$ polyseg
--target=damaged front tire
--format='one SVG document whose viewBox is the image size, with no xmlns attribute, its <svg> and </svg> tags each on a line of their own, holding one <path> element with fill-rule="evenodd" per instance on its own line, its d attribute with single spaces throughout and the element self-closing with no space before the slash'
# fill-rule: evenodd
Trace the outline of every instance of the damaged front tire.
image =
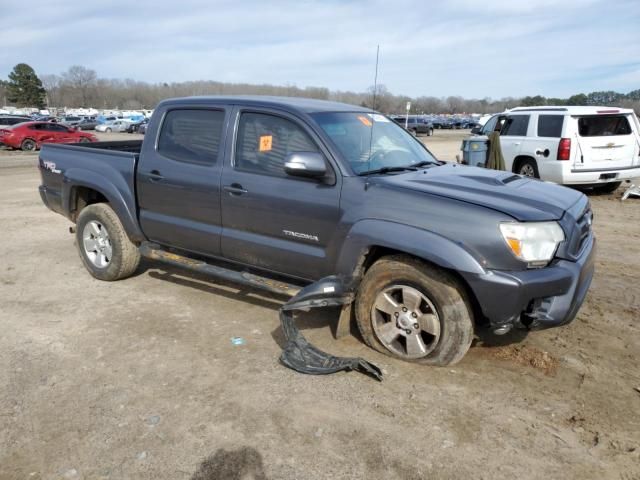
<svg viewBox="0 0 640 480">
<path fill-rule="evenodd" d="M 359 329 L 366 343 L 376 350 L 403 360 L 439 366 L 454 364 L 463 358 L 472 343 L 474 330 L 471 310 L 464 287 L 453 275 L 441 269 L 429 265 L 417 259 L 404 255 L 395 255 L 380 259 L 368 270 L 360 286 L 356 302 L 356 318 Z"/>
</svg>

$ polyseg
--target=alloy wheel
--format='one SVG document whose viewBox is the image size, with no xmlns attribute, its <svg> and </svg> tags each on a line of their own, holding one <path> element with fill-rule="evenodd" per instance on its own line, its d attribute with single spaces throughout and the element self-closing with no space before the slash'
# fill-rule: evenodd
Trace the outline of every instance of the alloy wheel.
<svg viewBox="0 0 640 480">
<path fill-rule="evenodd" d="M 433 303 L 427 296 L 415 288 L 407 285 L 393 285 L 381 291 L 377 296 L 371 310 L 371 318 L 373 329 L 378 339 L 388 350 L 401 357 L 411 359 L 415 359 L 424 357 L 434 350 L 438 343 L 441 331 L 441 326 L 439 316 Z"/>
</svg>

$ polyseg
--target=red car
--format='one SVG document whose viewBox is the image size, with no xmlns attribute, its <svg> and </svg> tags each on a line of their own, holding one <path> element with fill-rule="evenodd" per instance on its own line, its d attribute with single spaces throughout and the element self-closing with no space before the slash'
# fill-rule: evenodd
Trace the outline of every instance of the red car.
<svg viewBox="0 0 640 480">
<path fill-rule="evenodd" d="M 0 128 L 0 143 L 16 149 L 21 149 L 25 151 L 32 151 L 38 149 L 44 143 L 72 143 L 95 142 L 98 140 L 95 135 L 70 127 L 58 123 L 44 122 L 24 122 L 8 127 Z"/>
</svg>

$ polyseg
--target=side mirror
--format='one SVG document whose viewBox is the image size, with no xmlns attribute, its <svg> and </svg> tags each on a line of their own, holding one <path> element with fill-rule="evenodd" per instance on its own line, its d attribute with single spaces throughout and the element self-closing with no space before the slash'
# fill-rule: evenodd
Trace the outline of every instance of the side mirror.
<svg viewBox="0 0 640 480">
<path fill-rule="evenodd" d="M 472 128 L 470 133 L 474 135 L 477 135 L 481 133 L 482 127 L 480 126 L 476 126 Z"/>
<path fill-rule="evenodd" d="M 310 178 L 320 178 L 326 176 L 327 170 L 325 160 L 322 154 L 314 152 L 295 152 L 288 155 L 285 161 L 284 168 L 285 172 L 289 175 Z"/>
</svg>

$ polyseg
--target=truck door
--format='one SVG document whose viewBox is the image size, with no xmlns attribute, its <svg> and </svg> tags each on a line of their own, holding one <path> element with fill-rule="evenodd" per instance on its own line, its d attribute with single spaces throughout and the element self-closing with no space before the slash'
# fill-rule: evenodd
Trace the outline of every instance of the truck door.
<svg viewBox="0 0 640 480">
<path fill-rule="evenodd" d="M 329 274 L 331 261 L 327 261 L 339 218 L 339 203 L 341 179 L 328 159 L 329 155 L 313 132 L 300 120 L 290 115 L 265 109 L 251 109 L 239 108 L 236 114 L 237 127 L 234 144 L 228 146 L 229 156 L 222 175 L 222 253 L 225 258 L 272 271 L 312 280 Z M 332 172 L 333 181 L 326 181 L 288 176 L 284 170 L 285 159 L 290 152 L 322 152 L 327 162 L 327 169 Z"/>
<path fill-rule="evenodd" d="M 518 155 L 522 147 L 522 142 L 526 137 L 529 124 L 530 115 L 518 114 L 520 115 L 511 115 L 507 116 L 501 130 L 500 137 L 500 142 L 505 162 L 505 166 L 508 171 L 512 170 L 514 160 Z"/>
<path fill-rule="evenodd" d="M 143 232 L 149 239 L 158 243 L 206 255 L 217 256 L 220 252 L 221 215 L 220 210 L 220 178 L 224 144 L 227 112 L 225 108 L 168 108 L 165 112 L 157 112 L 162 118 L 156 139 L 149 137 L 145 139 L 137 173 L 137 189 L 140 223 Z"/>
</svg>

